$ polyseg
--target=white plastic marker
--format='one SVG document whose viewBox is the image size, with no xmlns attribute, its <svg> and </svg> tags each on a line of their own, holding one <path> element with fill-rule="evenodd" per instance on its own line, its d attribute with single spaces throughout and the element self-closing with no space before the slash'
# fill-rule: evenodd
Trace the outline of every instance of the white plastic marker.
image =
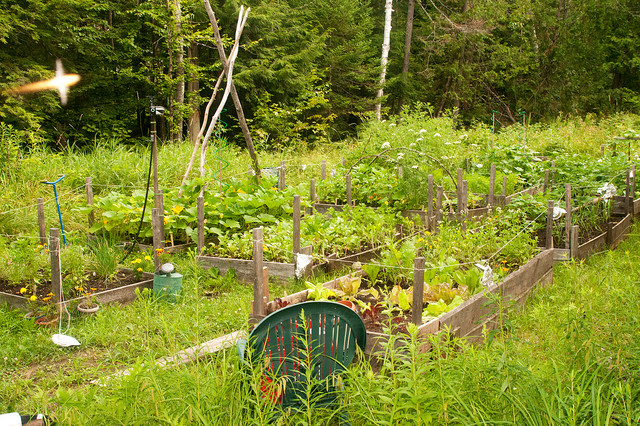
<svg viewBox="0 0 640 426">
<path fill-rule="evenodd" d="M 80 80 L 80 76 L 77 74 L 65 74 L 61 61 L 59 58 L 56 62 L 56 76 L 52 79 L 30 83 L 11 90 L 10 93 L 31 93 L 46 90 L 54 89 L 58 91 L 60 95 L 62 105 L 66 105 L 67 101 L 67 95 L 68 87 L 74 85 Z"/>
</svg>

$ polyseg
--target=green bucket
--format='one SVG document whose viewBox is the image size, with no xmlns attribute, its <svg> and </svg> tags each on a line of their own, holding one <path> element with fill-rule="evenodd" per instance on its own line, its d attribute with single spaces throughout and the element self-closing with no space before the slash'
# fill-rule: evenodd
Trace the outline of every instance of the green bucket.
<svg viewBox="0 0 640 426">
<path fill-rule="evenodd" d="M 175 302 L 179 293 L 180 293 L 182 285 L 182 275 L 178 273 L 162 274 L 164 273 L 155 273 L 153 281 L 153 293 L 158 297 L 170 301 Z"/>
</svg>

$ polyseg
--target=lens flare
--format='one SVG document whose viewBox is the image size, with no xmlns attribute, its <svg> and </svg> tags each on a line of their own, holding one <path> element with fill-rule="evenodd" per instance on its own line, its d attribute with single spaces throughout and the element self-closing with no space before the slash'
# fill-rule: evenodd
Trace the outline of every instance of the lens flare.
<svg viewBox="0 0 640 426">
<path fill-rule="evenodd" d="M 59 92 L 62 105 L 66 105 L 67 99 L 68 87 L 69 87 L 75 84 L 80 80 L 80 76 L 77 74 L 65 74 L 61 61 L 59 58 L 56 62 L 56 76 L 52 79 L 30 83 L 11 90 L 10 93 L 14 93 L 18 94 L 38 92 L 38 91 L 55 89 Z"/>
</svg>

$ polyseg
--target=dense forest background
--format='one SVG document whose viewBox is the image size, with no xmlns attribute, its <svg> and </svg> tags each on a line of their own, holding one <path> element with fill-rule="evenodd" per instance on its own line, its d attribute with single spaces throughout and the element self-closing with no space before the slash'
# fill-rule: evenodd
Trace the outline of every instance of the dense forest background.
<svg viewBox="0 0 640 426">
<path fill-rule="evenodd" d="M 540 121 L 561 115 L 607 114 L 620 111 L 640 112 L 640 3 L 636 0 L 395 0 L 392 18 L 391 48 L 382 104 L 384 114 L 396 114 L 404 108 L 419 108 L 431 115 L 451 115 L 459 125 L 497 121 L 504 125 L 523 120 Z M 96 137 L 137 138 L 148 134 L 149 99 L 168 108 L 160 127 L 163 138 L 177 140 L 197 135 L 202 111 L 221 69 L 210 23 L 201 0 L 0 0 L 0 125 L 22 131 L 29 141 L 44 141 L 60 147 L 90 145 Z M 251 7 L 233 77 L 258 148 L 277 148 L 298 144 L 315 144 L 344 137 L 375 111 L 375 95 L 378 87 L 385 4 L 383 0 L 248 0 L 245 5 Z M 56 58 L 61 58 L 66 71 L 80 74 L 83 80 L 70 91 L 68 105 L 61 106 L 55 91 L 19 96 L 7 94 L 7 90 L 20 84 L 53 77 Z M 223 34 L 232 37 L 240 3 L 224 0 L 211 2 Z M 231 101 L 222 119 L 228 123 L 228 138 L 243 144 Z"/>
</svg>

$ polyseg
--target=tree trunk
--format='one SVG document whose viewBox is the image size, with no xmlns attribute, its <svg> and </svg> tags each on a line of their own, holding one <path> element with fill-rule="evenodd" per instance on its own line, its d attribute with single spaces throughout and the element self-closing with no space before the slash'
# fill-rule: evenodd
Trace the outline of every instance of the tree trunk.
<svg viewBox="0 0 640 426">
<path fill-rule="evenodd" d="M 200 118 L 199 83 L 199 79 L 196 73 L 192 73 L 189 77 L 188 84 L 188 90 L 191 108 L 192 112 L 189 118 L 188 125 L 188 136 L 190 141 L 195 143 L 201 128 L 200 124 L 201 116 Z M 188 59 L 190 64 L 196 65 L 198 61 L 198 44 L 193 41 L 187 49 Z"/>
<path fill-rule="evenodd" d="M 405 39 L 404 54 L 402 72 L 402 97 L 400 103 L 400 108 L 404 103 L 406 92 L 406 88 L 407 84 L 411 50 L 413 25 L 415 4 L 415 0 L 408 0 L 407 20 L 406 24 Z"/>
<path fill-rule="evenodd" d="M 381 71 L 379 81 L 379 88 L 376 97 L 376 115 L 378 120 L 381 120 L 381 104 L 384 93 L 384 86 L 386 79 L 386 71 L 390 46 L 390 37 L 392 22 L 392 0 L 385 0 L 385 23 L 381 59 Z"/>
<path fill-rule="evenodd" d="M 176 116 L 176 139 L 178 142 L 182 142 L 183 128 L 183 119 L 181 106 L 184 104 L 185 94 L 184 58 L 184 36 L 182 30 L 182 22 L 181 4 L 180 0 L 175 0 L 174 7 L 174 16 L 176 29 L 177 47 L 176 63 L 177 67 L 177 82 L 175 108 Z"/>
</svg>

